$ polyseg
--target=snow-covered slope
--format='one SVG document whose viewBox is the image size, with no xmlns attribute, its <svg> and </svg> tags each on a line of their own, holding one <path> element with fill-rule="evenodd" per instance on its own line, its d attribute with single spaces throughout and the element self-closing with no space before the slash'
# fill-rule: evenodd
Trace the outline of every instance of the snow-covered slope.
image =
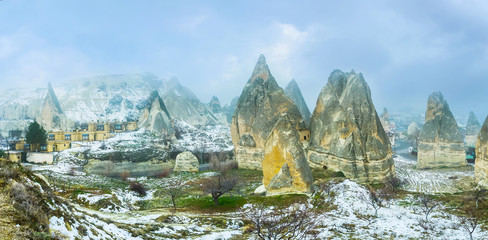
<svg viewBox="0 0 488 240">
<path fill-rule="evenodd" d="M 156 90 L 160 93 L 172 118 L 185 121 L 193 125 L 226 124 L 224 113 L 214 113 L 208 104 L 203 103 L 187 88 L 181 85 L 176 78 L 167 80 L 150 73 L 130 74 L 108 75 L 77 79 L 61 85 L 53 85 L 53 89 L 59 100 L 60 105 L 68 120 L 79 123 L 97 121 L 137 121 L 151 93 Z M 11 90 L 0 91 L 0 121 L 4 121 L 0 125 L 0 132 L 3 136 L 8 135 L 9 130 L 25 128 L 25 123 L 20 123 L 19 120 L 35 119 L 39 116 L 48 88 Z"/>
</svg>

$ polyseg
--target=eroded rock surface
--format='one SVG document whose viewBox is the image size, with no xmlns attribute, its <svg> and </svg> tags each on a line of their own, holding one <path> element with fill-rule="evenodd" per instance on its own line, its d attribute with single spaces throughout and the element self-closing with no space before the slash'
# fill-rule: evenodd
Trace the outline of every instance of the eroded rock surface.
<svg viewBox="0 0 488 240">
<path fill-rule="evenodd" d="M 283 89 L 279 87 L 271 73 L 263 55 L 261 55 L 256 65 L 252 75 L 245 86 L 240 96 L 232 119 L 231 128 L 231 134 L 237 160 L 240 168 L 251 169 L 261 169 L 264 156 L 264 150 L 267 138 L 275 125 L 282 114 L 286 113 L 293 126 L 297 129 L 308 129 L 307 124 L 303 121 L 300 113 L 297 107 L 289 98 L 285 96 Z"/>
<path fill-rule="evenodd" d="M 429 96 L 426 113 L 425 114 L 425 123 L 420 133 L 419 139 L 418 150 L 417 167 L 420 168 L 457 167 L 466 165 L 463 139 L 456 121 L 451 111 L 447 102 L 444 98 L 441 92 L 434 92 Z"/>
<path fill-rule="evenodd" d="M 476 151 L 475 172 L 475 176 L 477 183 L 485 187 L 488 187 L 488 116 L 484 122 L 482 127 L 479 133 L 476 144 Z"/>
<path fill-rule="evenodd" d="M 469 115 L 468 121 L 466 127 L 465 142 L 467 146 L 475 146 L 481 127 L 481 126 L 475 114 L 471 111 Z"/>
<path fill-rule="evenodd" d="M 297 193 L 310 193 L 312 189 L 313 178 L 305 153 L 299 140 L 299 135 L 294 125 L 285 114 L 278 120 L 278 121 L 267 139 L 265 148 L 264 159 L 262 162 L 263 174 L 263 183 L 266 188 L 268 194 Z"/>
<path fill-rule="evenodd" d="M 300 89 L 298 85 L 294 79 L 288 83 L 288 84 L 285 89 L 285 92 L 286 96 L 290 98 L 295 104 L 298 108 L 301 114 L 303 119 L 309 124 L 311 115 L 310 111 L 304 99 Z"/>
<path fill-rule="evenodd" d="M 61 130 L 68 127 L 68 123 L 66 117 L 63 112 L 60 105 L 57 97 L 50 83 L 48 85 L 48 89 L 46 97 L 45 97 L 43 106 L 39 116 L 38 117 L 38 121 L 44 129 L 48 131 L 57 130 Z"/>
<path fill-rule="evenodd" d="M 147 130 L 155 133 L 159 135 L 174 135 L 174 129 L 172 124 L 170 115 L 163 101 L 159 95 L 158 91 L 153 91 L 147 101 L 146 106 L 143 110 L 141 115 L 139 119 L 138 126 L 140 128 L 144 127 Z"/>
<path fill-rule="evenodd" d="M 175 164 L 174 169 L 175 172 L 198 172 L 199 170 L 199 163 L 197 157 L 192 154 L 191 152 L 186 151 L 177 155 Z"/>
<path fill-rule="evenodd" d="M 311 137 L 308 155 L 308 159 L 311 167 L 318 168 L 325 167 L 343 172 L 346 177 L 359 182 L 382 182 L 388 175 L 395 175 L 390 142 L 382 126 L 371 98 L 370 90 L 362 75 L 354 72 L 346 73 L 336 70 L 331 73 L 327 84 L 322 89 L 311 119 Z"/>
</svg>

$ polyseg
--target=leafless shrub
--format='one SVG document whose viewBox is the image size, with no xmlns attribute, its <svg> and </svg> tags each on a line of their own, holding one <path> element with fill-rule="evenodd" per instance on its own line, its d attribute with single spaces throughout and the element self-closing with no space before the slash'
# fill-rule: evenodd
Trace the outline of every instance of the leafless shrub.
<svg viewBox="0 0 488 240">
<path fill-rule="evenodd" d="M 130 171 L 127 170 L 122 172 L 121 171 L 120 176 L 121 180 L 126 181 L 127 181 L 127 180 L 130 176 L 130 174 L 131 176 Z"/>
<path fill-rule="evenodd" d="M 11 166 L 4 166 L 0 171 L 0 177 L 7 179 L 16 179 L 19 177 L 20 171 L 17 167 Z"/>
<path fill-rule="evenodd" d="M 135 192 L 139 194 L 141 196 L 145 196 L 146 194 L 146 190 L 144 186 L 140 183 L 136 182 L 132 182 L 129 187 L 130 190 Z"/>
<path fill-rule="evenodd" d="M 420 206 L 420 210 L 425 214 L 425 221 L 427 222 L 429 221 L 428 217 L 434 210 L 436 208 L 439 206 L 439 203 L 432 198 L 432 196 L 422 193 L 418 198 L 418 202 Z"/>
<path fill-rule="evenodd" d="M 369 190 L 361 192 L 359 196 L 359 197 L 363 202 L 372 207 L 375 211 L 375 212 L 374 216 L 377 217 L 377 214 L 379 209 L 384 207 L 388 207 L 388 195 L 387 195 L 385 190 L 383 189 L 377 190 L 377 191 L 370 187 Z"/>
<path fill-rule="evenodd" d="M 313 231 L 314 227 L 319 223 L 319 215 L 314 212 L 313 209 L 305 205 L 295 204 L 287 208 L 275 208 L 271 209 L 267 208 L 262 205 L 253 206 L 251 209 L 243 209 L 243 217 L 247 220 L 251 222 L 252 226 L 249 231 L 257 235 L 259 239 L 271 240 L 278 239 L 312 239 L 316 237 L 317 232 Z"/>
<path fill-rule="evenodd" d="M 173 209 L 176 213 L 176 200 L 181 197 L 184 193 L 184 183 L 182 179 L 180 178 L 176 178 L 178 179 L 172 179 L 168 180 L 168 186 L 163 189 L 163 193 L 171 198 L 171 200 L 173 207 Z"/>
<path fill-rule="evenodd" d="M 109 161 L 107 161 L 104 167 L 104 172 L 105 176 L 110 176 L 115 168 L 115 163 L 111 160 Z"/>
<path fill-rule="evenodd" d="M 327 181 L 329 182 L 324 182 L 316 185 L 316 189 L 312 196 L 312 204 L 317 207 L 322 206 L 328 207 L 331 206 L 335 197 L 335 192 L 334 194 L 333 188 L 336 183 L 337 182 L 331 181 Z"/>
<path fill-rule="evenodd" d="M 394 193 L 396 194 L 406 183 L 407 182 L 403 179 L 392 175 L 389 175 L 386 179 L 385 183 L 386 187 Z"/>
<path fill-rule="evenodd" d="M 468 233 L 471 240 L 473 240 L 473 234 L 481 223 L 482 217 L 481 213 L 478 209 L 471 205 L 467 205 L 463 210 L 463 214 L 459 219 L 459 225 Z"/>
<path fill-rule="evenodd" d="M 473 192 L 471 196 L 475 203 L 476 208 L 478 208 L 479 204 L 479 203 L 484 201 L 488 194 L 488 190 L 482 187 L 476 187 Z"/>
<path fill-rule="evenodd" d="M 168 168 L 166 168 L 162 170 L 161 173 L 160 172 L 157 176 L 157 178 L 167 178 L 171 175 L 172 171 L 172 169 Z"/>
</svg>

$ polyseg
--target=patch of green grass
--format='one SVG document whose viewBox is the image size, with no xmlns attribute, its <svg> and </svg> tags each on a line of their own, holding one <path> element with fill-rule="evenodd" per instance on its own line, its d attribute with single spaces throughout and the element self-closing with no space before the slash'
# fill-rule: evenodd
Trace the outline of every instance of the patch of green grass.
<svg viewBox="0 0 488 240">
<path fill-rule="evenodd" d="M 219 205 L 217 206 L 214 205 L 213 198 L 209 196 L 196 198 L 192 198 L 180 199 L 179 206 L 195 210 L 208 211 L 217 211 L 221 212 L 232 211 L 236 210 L 240 208 L 247 203 L 246 197 L 237 195 L 232 195 L 230 196 L 223 196 L 219 198 Z"/>
</svg>

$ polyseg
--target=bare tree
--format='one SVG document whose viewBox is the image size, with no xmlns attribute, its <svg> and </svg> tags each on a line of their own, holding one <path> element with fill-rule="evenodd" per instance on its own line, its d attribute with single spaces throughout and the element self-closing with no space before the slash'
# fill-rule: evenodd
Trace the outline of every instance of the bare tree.
<svg viewBox="0 0 488 240">
<path fill-rule="evenodd" d="M 423 193 L 419 196 L 418 201 L 420 206 L 420 210 L 425 214 L 425 221 L 429 221 L 428 218 L 429 214 L 437 207 L 439 206 L 439 203 L 432 198 L 432 196 Z"/>
<path fill-rule="evenodd" d="M 469 234 L 471 240 L 473 240 L 473 233 L 474 233 L 481 222 L 481 215 L 479 210 L 471 205 L 469 205 L 463 209 L 463 214 L 464 215 L 459 218 L 459 223 L 464 230 Z"/>
<path fill-rule="evenodd" d="M 251 209 L 243 209 L 243 217 L 247 220 L 251 222 L 252 226 L 251 231 L 258 236 L 259 239 L 271 240 L 282 239 L 308 239 L 315 238 L 317 233 L 313 231 L 313 230 L 320 220 L 319 215 L 312 210 L 307 204 L 295 204 L 287 208 L 267 208 L 262 205 L 253 206 Z"/>
<path fill-rule="evenodd" d="M 221 162 L 212 162 L 213 169 L 216 171 L 215 175 L 205 180 L 203 183 L 202 189 L 204 193 L 211 194 L 215 205 L 219 205 L 219 197 L 231 191 L 236 187 L 237 183 L 237 179 L 235 176 L 228 174 L 230 169 L 229 165 Z"/>
<path fill-rule="evenodd" d="M 392 192 L 396 194 L 405 184 L 407 182 L 403 179 L 392 175 L 390 175 L 386 178 L 386 182 L 385 183 L 387 188 L 389 188 Z"/>
<path fill-rule="evenodd" d="M 485 199 L 488 194 L 488 190 L 482 187 L 476 187 L 473 192 L 473 193 L 472 197 L 475 202 L 476 208 L 478 208 L 479 204 L 479 202 L 481 202 Z"/>
<path fill-rule="evenodd" d="M 375 211 L 375 217 L 377 217 L 377 214 L 379 209 L 384 207 L 388 207 L 388 202 L 386 192 L 383 188 L 377 191 L 370 187 L 369 190 L 365 191 L 362 192 L 359 197 L 362 201 L 372 207 Z"/>
<path fill-rule="evenodd" d="M 184 193 L 184 187 L 183 180 L 180 178 L 175 178 L 177 179 L 172 179 L 168 180 L 168 186 L 163 189 L 163 193 L 171 198 L 171 200 L 173 207 L 173 209 L 176 213 L 176 200 L 181 197 Z"/>
<path fill-rule="evenodd" d="M 321 183 L 316 185 L 316 189 L 312 196 L 312 202 L 314 206 L 328 206 L 332 205 L 332 203 L 335 197 L 335 192 L 334 194 L 333 188 L 337 183 L 334 181 L 327 181 L 329 182 Z"/>
</svg>

